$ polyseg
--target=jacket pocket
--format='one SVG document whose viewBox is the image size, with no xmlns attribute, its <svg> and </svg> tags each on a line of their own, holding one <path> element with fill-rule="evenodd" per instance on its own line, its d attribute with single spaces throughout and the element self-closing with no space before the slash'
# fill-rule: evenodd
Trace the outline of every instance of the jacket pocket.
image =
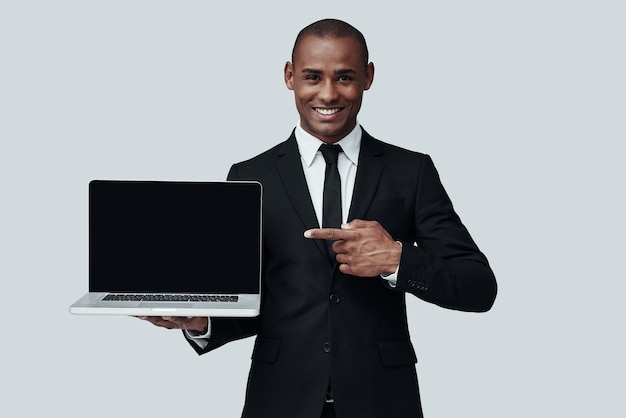
<svg viewBox="0 0 626 418">
<path fill-rule="evenodd" d="M 280 339 L 267 337 L 257 337 L 251 358 L 255 361 L 271 364 L 275 362 L 278 356 L 279 351 L 281 342 Z"/>
<path fill-rule="evenodd" d="M 383 364 L 388 367 L 393 367 L 409 365 L 417 363 L 417 358 L 413 347 L 410 341 L 379 341 L 379 348 Z"/>
</svg>

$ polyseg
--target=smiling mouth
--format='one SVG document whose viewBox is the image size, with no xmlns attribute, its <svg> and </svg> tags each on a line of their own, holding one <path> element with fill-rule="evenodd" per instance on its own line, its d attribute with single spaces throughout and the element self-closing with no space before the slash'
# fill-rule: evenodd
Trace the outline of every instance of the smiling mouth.
<svg viewBox="0 0 626 418">
<path fill-rule="evenodd" d="M 319 108 L 315 107 L 317 108 L 312 108 L 318 113 L 324 115 L 332 115 L 337 113 L 344 109 L 342 108 Z"/>
</svg>

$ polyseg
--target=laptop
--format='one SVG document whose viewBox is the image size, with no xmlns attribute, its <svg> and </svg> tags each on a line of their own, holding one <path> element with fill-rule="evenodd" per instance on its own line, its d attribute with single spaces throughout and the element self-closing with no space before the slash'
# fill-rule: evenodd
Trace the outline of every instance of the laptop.
<svg viewBox="0 0 626 418">
<path fill-rule="evenodd" d="M 135 181 L 117 180 L 92 180 L 89 184 L 89 292 L 69 307 L 72 314 L 100 314 L 150 316 L 205 316 L 248 317 L 260 315 L 262 224 L 262 185 L 256 182 Z"/>
</svg>

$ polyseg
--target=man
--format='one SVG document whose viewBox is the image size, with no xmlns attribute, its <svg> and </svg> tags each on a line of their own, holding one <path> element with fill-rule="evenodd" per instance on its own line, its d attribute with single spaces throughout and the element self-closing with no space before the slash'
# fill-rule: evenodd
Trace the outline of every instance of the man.
<svg viewBox="0 0 626 418">
<path fill-rule="evenodd" d="M 446 308 L 477 312 L 490 310 L 496 295 L 496 280 L 486 260 L 455 213 L 429 156 L 376 141 L 356 122 L 364 91 L 372 86 L 374 71 L 362 33 L 343 21 L 328 19 L 311 24 L 300 32 L 295 43 L 291 60 L 284 68 L 285 83 L 294 94 L 300 122 L 288 140 L 250 160 L 233 165 L 228 176 L 230 180 L 258 180 L 264 185 L 263 303 L 258 319 L 146 317 L 158 326 L 184 329 L 186 337 L 200 355 L 228 342 L 256 334 L 243 418 L 318 418 L 322 416 L 345 418 L 422 417 L 422 412 L 415 368 L 416 356 L 409 337 L 404 297 L 407 292 Z"/>
</svg>

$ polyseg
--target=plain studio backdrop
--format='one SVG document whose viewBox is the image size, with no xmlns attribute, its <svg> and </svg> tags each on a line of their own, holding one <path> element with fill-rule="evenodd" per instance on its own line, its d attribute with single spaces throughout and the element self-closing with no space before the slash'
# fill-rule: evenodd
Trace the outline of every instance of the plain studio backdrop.
<svg viewBox="0 0 626 418">
<path fill-rule="evenodd" d="M 162 330 L 133 318 L 72 316 L 67 307 L 87 290 L 87 184 L 92 179 L 223 180 L 231 164 L 249 158 L 287 138 L 297 119 L 292 93 L 285 88 L 282 73 L 298 30 L 326 16 L 347 20 L 365 33 L 376 68 L 375 82 L 365 96 L 359 120 L 372 135 L 388 142 L 431 155 L 460 216 L 489 260 L 499 281 L 499 295 L 493 310 L 484 315 L 447 311 L 410 296 L 407 305 L 426 417 L 624 417 L 624 293 L 624 150 L 626 105 L 625 7 L 623 1 L 496 1 L 338 2 L 80 1 L 3 1 L 0 6 L 0 277 L 2 281 L 1 406 L 3 416 L 130 417 L 204 416 L 234 418 L 241 413 L 253 339 L 233 343 L 199 358 L 176 331 Z"/>
</svg>

